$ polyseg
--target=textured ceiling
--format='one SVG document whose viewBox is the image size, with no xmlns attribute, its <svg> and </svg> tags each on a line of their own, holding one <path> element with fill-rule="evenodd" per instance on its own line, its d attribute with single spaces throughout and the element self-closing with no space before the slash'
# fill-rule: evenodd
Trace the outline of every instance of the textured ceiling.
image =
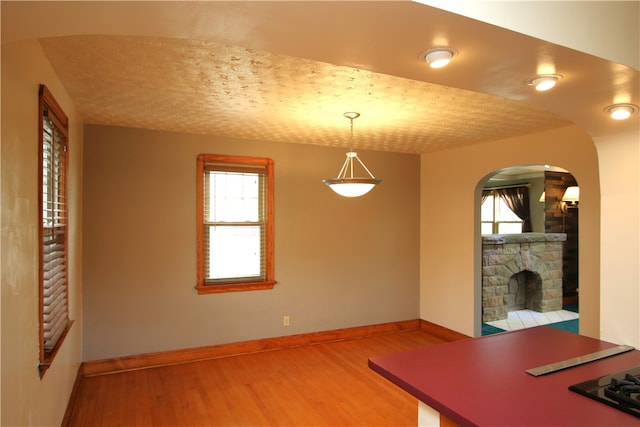
<svg viewBox="0 0 640 427">
<path fill-rule="evenodd" d="M 354 148 L 411 153 L 423 153 L 552 129 L 576 123 L 593 137 L 604 137 L 637 128 L 640 114 L 625 123 L 613 123 L 602 110 L 614 102 L 639 102 L 640 72 L 633 68 L 415 2 L 397 1 L 145 1 L 141 2 L 113 1 L 2 1 L 2 44 L 25 39 L 39 39 L 44 51 L 86 123 L 227 136 L 235 138 L 346 147 L 349 141 L 349 123 L 342 113 L 353 110 L 362 114 L 354 123 Z M 447 68 L 430 70 L 420 56 L 426 49 L 438 45 L 454 46 L 459 53 Z M 540 94 L 525 84 L 536 73 L 560 73 L 564 77 L 554 90 Z"/>
<path fill-rule="evenodd" d="M 354 122 L 354 145 L 364 149 L 416 153 L 496 139 L 567 125 L 568 121 L 557 115 L 514 100 L 341 66 L 209 42 L 179 39 L 117 36 L 71 36 L 41 40 L 47 55 L 87 123 L 126 126 L 162 130 L 330 146 L 345 146 L 349 139 L 349 122 L 342 114 L 347 111 L 361 112 L 362 116 Z"/>
</svg>

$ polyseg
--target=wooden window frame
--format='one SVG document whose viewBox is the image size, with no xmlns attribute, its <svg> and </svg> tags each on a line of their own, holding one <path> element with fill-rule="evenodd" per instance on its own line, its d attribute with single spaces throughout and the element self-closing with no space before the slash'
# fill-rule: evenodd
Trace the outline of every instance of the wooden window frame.
<svg viewBox="0 0 640 427">
<path fill-rule="evenodd" d="M 46 86 L 39 85 L 39 164 L 38 168 L 39 230 L 39 373 L 41 379 L 50 366 L 63 343 L 73 323 L 69 315 L 69 280 L 68 235 L 69 229 L 68 178 L 68 157 L 69 123 L 66 115 Z M 54 240 L 57 246 L 62 245 L 61 255 L 55 255 L 54 259 L 60 260 L 62 275 L 52 283 L 47 276 L 47 265 L 54 250 L 51 245 Z M 59 159 L 58 167 L 48 164 L 48 169 L 54 169 L 53 179 L 45 177 L 45 163 L 54 157 L 45 157 L 45 145 L 51 145 L 51 153 L 60 148 L 64 153 Z M 62 303 L 62 307 L 56 309 L 62 329 L 51 338 L 46 334 L 50 319 L 47 314 L 52 307 Z M 55 217 L 45 213 L 45 188 L 48 184 L 47 193 L 51 192 L 52 185 L 56 187 L 55 196 L 58 201 L 55 208 L 51 207 L 46 210 L 55 210 Z M 54 126 L 56 135 L 62 136 L 62 140 L 51 138 L 52 144 L 45 144 L 45 118 L 52 123 L 46 127 Z M 62 302 L 56 303 L 47 298 L 48 287 L 56 289 Z M 52 218 L 51 227 L 46 227 L 45 220 Z M 51 234 L 58 237 L 46 239 Z"/>
<path fill-rule="evenodd" d="M 266 158 L 209 154 L 200 154 L 197 158 L 196 212 L 197 238 L 197 283 L 195 287 L 199 294 L 207 294 L 272 289 L 277 282 L 274 277 L 274 165 L 273 160 Z M 265 257 L 264 266 L 265 270 L 264 277 L 259 280 L 236 282 L 238 281 L 220 282 L 213 284 L 207 282 L 205 276 L 205 259 L 206 255 L 205 238 L 205 172 L 212 165 L 220 165 L 220 170 L 225 170 L 225 165 L 232 165 L 236 168 L 244 166 L 250 168 L 262 168 L 266 181 L 264 186 L 265 208 L 265 226 L 264 237 Z"/>
</svg>

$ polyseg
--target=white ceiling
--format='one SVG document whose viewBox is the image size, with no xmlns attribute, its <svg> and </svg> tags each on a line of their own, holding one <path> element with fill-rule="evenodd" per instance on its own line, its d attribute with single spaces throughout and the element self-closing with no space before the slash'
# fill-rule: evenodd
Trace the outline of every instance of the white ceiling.
<svg viewBox="0 0 640 427">
<path fill-rule="evenodd" d="M 53 66 L 86 123 L 219 135 L 240 138 L 346 147 L 349 137 L 349 124 L 342 114 L 348 110 L 362 113 L 354 123 L 355 148 L 411 153 L 422 153 L 578 124 L 594 137 L 614 134 L 639 125 L 638 115 L 626 122 L 613 122 L 602 110 L 614 102 L 638 102 L 640 74 L 638 70 L 425 5 L 404 1 L 378 2 L 190 2 L 2 2 L 2 43 L 38 37 Z M 447 68 L 432 71 L 421 58 L 422 52 L 435 45 L 450 45 L 460 53 Z M 540 72 L 563 74 L 563 78 L 554 90 L 540 94 L 524 83 Z"/>
<path fill-rule="evenodd" d="M 509 183 L 525 179 L 540 178 L 544 178 L 546 172 L 557 172 L 570 173 L 567 170 L 557 167 L 549 165 L 521 165 L 519 166 L 514 166 L 502 169 L 497 171 L 490 177 L 488 181 L 490 184 Z"/>
</svg>

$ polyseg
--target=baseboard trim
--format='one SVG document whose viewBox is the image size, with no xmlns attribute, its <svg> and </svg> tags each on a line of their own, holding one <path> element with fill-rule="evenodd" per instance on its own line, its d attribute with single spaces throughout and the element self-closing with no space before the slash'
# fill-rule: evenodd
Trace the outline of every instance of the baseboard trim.
<svg viewBox="0 0 640 427">
<path fill-rule="evenodd" d="M 74 408 L 78 398 L 79 390 L 81 381 L 84 376 L 83 371 L 83 364 L 80 364 L 76 376 L 70 397 L 67 404 L 63 419 L 61 423 L 61 427 L 66 427 L 70 425 L 71 417 L 73 413 Z"/>
<path fill-rule="evenodd" d="M 448 342 L 461 340 L 473 338 L 466 335 L 431 322 L 421 319 L 419 319 L 420 324 L 419 328 Z"/>
<path fill-rule="evenodd" d="M 187 349 L 162 352 L 83 362 L 81 374 L 86 377 L 178 364 L 238 355 L 307 345 L 351 339 L 423 328 L 422 319 L 411 320 L 364 326 L 270 338 Z M 426 321 L 424 328 L 435 335 L 446 340 L 453 340 L 447 338 L 448 334 L 443 333 L 443 328 Z"/>
</svg>

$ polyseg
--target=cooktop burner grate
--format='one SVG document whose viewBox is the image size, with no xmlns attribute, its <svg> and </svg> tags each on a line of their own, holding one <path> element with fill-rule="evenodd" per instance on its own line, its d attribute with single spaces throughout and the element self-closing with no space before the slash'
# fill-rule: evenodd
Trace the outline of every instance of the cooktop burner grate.
<svg viewBox="0 0 640 427">
<path fill-rule="evenodd" d="M 623 371 L 607 375 L 570 386 L 570 390 L 596 400 L 640 418 L 640 365 Z"/>
</svg>

